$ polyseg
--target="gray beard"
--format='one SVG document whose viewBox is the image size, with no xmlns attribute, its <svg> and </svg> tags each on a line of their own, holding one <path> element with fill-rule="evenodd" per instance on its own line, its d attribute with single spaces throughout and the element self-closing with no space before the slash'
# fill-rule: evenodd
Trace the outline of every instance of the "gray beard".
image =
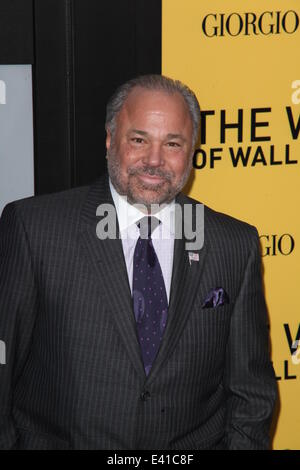
<svg viewBox="0 0 300 470">
<path fill-rule="evenodd" d="M 192 167 L 192 157 L 190 158 L 189 163 L 178 183 L 172 186 L 172 181 L 175 175 L 171 172 L 167 172 L 158 168 L 149 167 L 145 166 L 141 168 L 128 168 L 128 182 L 124 183 L 122 180 L 119 163 L 117 158 L 113 151 L 107 151 L 108 172 L 113 185 L 119 194 L 126 196 L 130 204 L 142 204 L 150 209 L 151 204 L 157 204 L 170 203 L 183 188 L 188 180 Z M 154 187 L 145 183 L 139 184 L 139 189 L 150 190 L 154 194 L 152 198 L 145 199 L 141 196 L 134 194 L 136 192 L 130 183 L 130 177 L 138 174 L 143 175 L 158 176 L 164 178 L 167 183 L 167 187 L 165 182 L 158 184 Z"/>
</svg>

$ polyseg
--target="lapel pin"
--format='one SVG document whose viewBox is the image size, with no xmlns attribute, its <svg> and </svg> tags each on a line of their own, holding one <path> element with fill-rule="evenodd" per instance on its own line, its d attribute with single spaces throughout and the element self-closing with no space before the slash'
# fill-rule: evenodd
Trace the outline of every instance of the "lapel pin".
<svg viewBox="0 0 300 470">
<path fill-rule="evenodd" d="M 199 253 L 190 252 L 188 253 L 189 257 L 189 263 L 191 266 L 192 261 L 199 262 Z"/>
</svg>

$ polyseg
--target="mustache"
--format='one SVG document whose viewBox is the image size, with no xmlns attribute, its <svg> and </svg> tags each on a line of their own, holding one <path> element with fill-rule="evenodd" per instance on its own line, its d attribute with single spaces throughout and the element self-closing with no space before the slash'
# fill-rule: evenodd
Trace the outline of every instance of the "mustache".
<svg viewBox="0 0 300 470">
<path fill-rule="evenodd" d="M 141 168 L 128 168 L 127 172 L 129 176 L 138 175 L 144 175 L 157 176 L 165 179 L 170 182 L 171 182 L 174 176 L 172 172 L 168 172 L 160 169 L 161 168 L 147 167 L 148 166 Z"/>
</svg>

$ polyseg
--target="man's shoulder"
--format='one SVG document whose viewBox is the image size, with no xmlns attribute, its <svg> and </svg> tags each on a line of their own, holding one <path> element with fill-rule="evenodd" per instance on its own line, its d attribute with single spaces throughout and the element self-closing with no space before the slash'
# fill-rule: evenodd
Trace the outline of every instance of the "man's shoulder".
<svg viewBox="0 0 300 470">
<path fill-rule="evenodd" d="M 80 186 L 74 188 L 53 193 L 35 196 L 28 197 L 10 202 L 6 206 L 6 208 L 11 208 L 25 215 L 28 213 L 44 211 L 56 211 L 60 213 L 72 208 L 77 209 L 82 201 L 84 200 L 89 190 L 90 186 Z"/>
<path fill-rule="evenodd" d="M 85 196 L 89 189 L 91 185 L 86 185 L 84 186 L 77 186 L 73 188 L 54 192 L 46 194 L 33 196 L 13 201 L 13 205 L 14 204 L 21 207 L 38 207 L 42 206 L 55 205 L 59 202 L 73 203 L 73 201 L 80 199 Z"/>
</svg>

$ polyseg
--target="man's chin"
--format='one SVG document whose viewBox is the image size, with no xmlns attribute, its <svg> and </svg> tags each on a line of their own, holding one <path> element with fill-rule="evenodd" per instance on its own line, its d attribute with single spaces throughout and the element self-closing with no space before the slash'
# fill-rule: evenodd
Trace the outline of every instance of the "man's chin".
<svg viewBox="0 0 300 470">
<path fill-rule="evenodd" d="M 161 204 L 170 202 L 171 198 L 169 192 L 164 191 L 160 192 L 154 191 L 156 190 L 150 189 L 136 190 L 128 192 L 128 201 L 132 204 L 142 204 L 148 207 L 152 204 Z"/>
</svg>

